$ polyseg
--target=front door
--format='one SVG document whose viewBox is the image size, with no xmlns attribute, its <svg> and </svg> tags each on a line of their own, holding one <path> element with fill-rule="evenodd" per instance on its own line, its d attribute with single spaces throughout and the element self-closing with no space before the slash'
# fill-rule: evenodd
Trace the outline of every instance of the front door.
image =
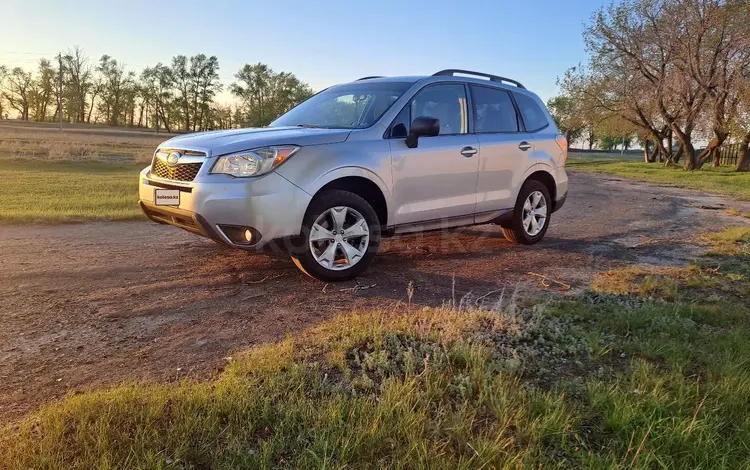
<svg viewBox="0 0 750 470">
<path fill-rule="evenodd" d="M 471 215 L 475 212 L 479 155 L 479 142 L 476 135 L 468 133 L 468 113 L 466 87 L 459 83 L 429 85 L 421 90 L 401 112 L 392 126 L 391 145 L 393 180 L 393 200 L 395 204 L 395 224 L 399 225 L 453 218 Z M 405 143 L 406 130 L 414 119 L 423 115 L 440 119 L 440 134 L 434 137 L 420 137 L 417 148 L 409 149 Z"/>
</svg>

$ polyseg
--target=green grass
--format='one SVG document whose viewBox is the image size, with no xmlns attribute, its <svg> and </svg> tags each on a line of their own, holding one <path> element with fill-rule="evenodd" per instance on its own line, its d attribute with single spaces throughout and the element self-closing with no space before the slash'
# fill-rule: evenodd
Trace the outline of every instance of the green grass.
<svg viewBox="0 0 750 470">
<path fill-rule="evenodd" d="M 141 214 L 137 206 L 138 174 L 144 164 L 122 164 L 92 161 L 77 162 L 21 159 L 0 159 L 0 224 L 33 223 L 60 223 L 105 220 L 127 220 L 140 218 Z"/>
<path fill-rule="evenodd" d="M 238 355 L 216 380 L 175 385 L 133 384 L 72 396 L 59 403 L 51 404 L 0 433 L 0 468 L 182 468 L 646 468 L 750 468 L 750 308 L 730 296 L 750 286 L 750 255 L 744 251 L 750 238 L 748 231 L 734 230 L 714 236 L 715 250 L 687 269 L 706 277 L 698 281 L 676 270 L 667 289 L 659 288 L 661 281 L 633 276 L 601 285 L 575 299 L 561 302 L 514 302 L 500 311 L 412 308 L 404 305 L 389 311 L 357 312 L 340 316 L 313 329 Z M 702 295 L 684 295 L 692 287 Z"/>
<path fill-rule="evenodd" d="M 655 183 L 673 185 L 679 187 L 694 189 L 730 196 L 745 200 L 750 200 L 750 172 L 736 172 L 730 167 L 712 168 L 706 165 L 702 170 L 688 172 L 676 167 L 665 168 L 662 164 L 639 162 L 631 160 L 620 160 L 596 158 L 579 158 L 575 157 L 569 159 L 566 165 L 568 169 L 610 174 Z"/>
</svg>

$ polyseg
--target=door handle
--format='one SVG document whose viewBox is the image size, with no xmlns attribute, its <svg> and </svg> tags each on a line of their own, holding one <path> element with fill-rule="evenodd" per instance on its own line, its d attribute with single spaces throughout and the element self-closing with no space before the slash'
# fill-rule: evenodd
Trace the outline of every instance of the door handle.
<svg viewBox="0 0 750 470">
<path fill-rule="evenodd" d="M 533 146 L 529 143 L 525 141 L 523 141 L 519 143 L 518 148 L 523 151 L 526 151 L 532 147 Z"/>
<path fill-rule="evenodd" d="M 463 148 L 462 147 L 461 154 L 465 157 L 471 157 L 476 154 L 478 150 L 472 147 L 468 146 Z"/>
</svg>

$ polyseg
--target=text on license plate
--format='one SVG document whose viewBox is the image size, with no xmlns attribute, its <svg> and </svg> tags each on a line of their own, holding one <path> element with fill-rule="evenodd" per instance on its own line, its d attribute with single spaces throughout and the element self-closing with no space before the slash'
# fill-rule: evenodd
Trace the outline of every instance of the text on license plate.
<svg viewBox="0 0 750 470">
<path fill-rule="evenodd" d="M 155 189 L 154 199 L 155 205 L 160 206 L 179 206 L 180 202 L 180 191 L 172 189 Z"/>
</svg>

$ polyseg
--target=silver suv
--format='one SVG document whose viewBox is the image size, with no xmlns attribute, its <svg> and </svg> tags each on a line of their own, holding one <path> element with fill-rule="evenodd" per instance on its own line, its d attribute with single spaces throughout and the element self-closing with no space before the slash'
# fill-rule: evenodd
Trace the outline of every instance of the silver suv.
<svg viewBox="0 0 750 470">
<path fill-rule="evenodd" d="M 369 77 L 323 90 L 272 122 L 267 128 L 202 132 L 175 137 L 158 146 L 151 165 L 140 172 L 139 205 L 152 221 L 173 225 L 236 248 L 257 249 L 270 245 L 286 247 L 300 270 L 323 281 L 337 281 L 352 278 L 365 270 L 375 256 L 382 237 L 406 233 L 477 224 L 497 223 L 509 241 L 528 245 L 541 241 L 550 223 L 550 215 L 564 204 L 569 184 L 564 168 L 568 147 L 541 100 L 515 80 L 464 70 L 443 70 L 429 77 Z"/>
</svg>

